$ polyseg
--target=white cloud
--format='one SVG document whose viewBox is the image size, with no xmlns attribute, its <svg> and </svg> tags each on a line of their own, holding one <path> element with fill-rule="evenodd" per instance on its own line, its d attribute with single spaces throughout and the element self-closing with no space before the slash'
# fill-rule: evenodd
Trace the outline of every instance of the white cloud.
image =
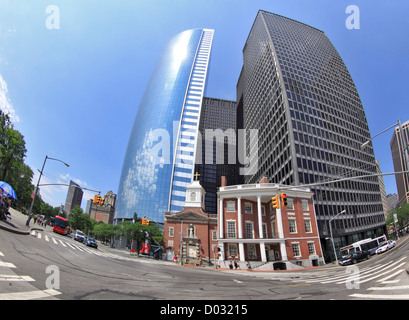
<svg viewBox="0 0 409 320">
<path fill-rule="evenodd" d="M 8 96 L 8 89 L 6 81 L 4 79 L 0 73 L 0 109 L 5 113 L 9 115 L 12 123 L 15 123 L 20 121 L 20 119 L 17 114 Z"/>
</svg>

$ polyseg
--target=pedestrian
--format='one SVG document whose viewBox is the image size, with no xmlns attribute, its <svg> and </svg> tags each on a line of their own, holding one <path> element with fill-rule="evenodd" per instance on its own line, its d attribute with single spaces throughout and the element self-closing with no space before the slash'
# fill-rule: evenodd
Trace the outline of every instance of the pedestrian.
<svg viewBox="0 0 409 320">
<path fill-rule="evenodd" d="M 229 266 L 230 269 L 233 269 L 233 266 L 232 261 L 230 261 Z"/>
<path fill-rule="evenodd" d="M 240 269 L 240 267 L 237 261 L 234 261 L 234 264 L 236 271 L 239 267 Z"/>
<path fill-rule="evenodd" d="M 177 255 L 175 254 L 173 259 L 176 264 L 177 261 Z"/>
<path fill-rule="evenodd" d="M 248 271 L 251 271 L 252 270 L 251 265 L 249 261 L 247 261 L 247 265 Z"/>
</svg>

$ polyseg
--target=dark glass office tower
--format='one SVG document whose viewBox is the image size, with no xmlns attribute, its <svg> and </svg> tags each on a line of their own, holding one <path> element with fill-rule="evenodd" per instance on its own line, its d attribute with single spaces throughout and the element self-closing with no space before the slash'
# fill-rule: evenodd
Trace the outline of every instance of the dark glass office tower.
<svg viewBox="0 0 409 320">
<path fill-rule="evenodd" d="M 186 188 L 193 180 L 194 168 L 202 101 L 206 83 L 214 31 L 209 29 L 191 29 L 174 36 L 165 48 L 161 56 L 142 97 L 132 130 L 124 159 L 118 192 L 114 222 L 133 219 L 135 214 L 160 223 L 164 222 L 164 214 L 168 211 L 181 211 L 184 205 Z"/>
<path fill-rule="evenodd" d="M 251 146 L 246 150 L 248 157 L 258 157 L 249 163 L 257 163 L 253 174 L 244 177 L 247 183 L 256 183 L 263 176 L 269 177 L 270 182 L 291 185 L 302 185 L 376 173 L 376 168 L 373 150 L 369 148 L 362 150 L 360 146 L 370 138 L 370 133 L 362 104 L 352 78 L 338 53 L 324 32 L 308 25 L 288 18 L 264 11 L 259 11 L 243 50 L 243 67 L 237 86 L 238 116 L 244 129 L 258 129 L 258 150 Z M 346 214 L 341 214 L 332 223 L 335 244 L 337 248 L 364 238 L 385 233 L 385 224 L 380 192 L 377 177 L 355 180 L 351 180 L 312 187 L 319 230 L 324 250 L 328 256 L 332 254 L 330 241 L 324 239 L 329 236 L 329 223 L 339 212 L 346 210 Z"/>
<path fill-rule="evenodd" d="M 206 212 L 210 214 L 217 214 L 217 188 L 221 186 L 221 176 L 226 177 L 227 182 L 230 186 L 243 183 L 238 174 L 238 168 L 236 159 L 237 149 L 236 137 L 237 127 L 237 105 L 235 101 L 204 97 L 202 105 L 199 130 L 201 134 L 201 141 L 198 141 L 198 146 L 195 171 L 200 174 L 199 179 L 206 192 L 205 201 Z"/>
</svg>

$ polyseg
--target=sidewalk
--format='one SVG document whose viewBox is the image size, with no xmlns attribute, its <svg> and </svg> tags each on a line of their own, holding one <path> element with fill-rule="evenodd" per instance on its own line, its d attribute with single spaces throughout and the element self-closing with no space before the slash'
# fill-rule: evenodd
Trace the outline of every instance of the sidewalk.
<svg viewBox="0 0 409 320">
<path fill-rule="evenodd" d="M 30 234 L 31 230 L 41 230 L 43 229 L 35 228 L 33 220 L 31 220 L 30 225 L 30 227 L 26 226 L 26 222 L 28 218 L 28 216 L 21 213 L 11 208 L 10 207 L 9 211 L 11 215 L 11 219 L 8 218 L 6 221 L 0 221 L 0 229 L 15 233 L 17 234 L 26 235 Z"/>
</svg>

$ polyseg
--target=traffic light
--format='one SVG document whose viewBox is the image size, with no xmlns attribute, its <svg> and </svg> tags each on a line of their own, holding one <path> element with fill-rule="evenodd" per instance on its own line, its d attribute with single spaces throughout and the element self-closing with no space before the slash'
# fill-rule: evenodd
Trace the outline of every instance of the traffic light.
<svg viewBox="0 0 409 320">
<path fill-rule="evenodd" d="M 141 219 L 141 224 L 144 225 L 148 226 L 150 222 L 148 222 L 150 221 L 144 218 Z"/>
<path fill-rule="evenodd" d="M 274 209 L 278 209 L 280 208 L 279 203 L 279 195 L 274 196 L 276 197 L 272 197 L 272 201 L 273 207 Z"/>
<path fill-rule="evenodd" d="M 93 201 L 94 204 L 99 204 L 101 196 L 99 195 L 95 195 Z"/>
<path fill-rule="evenodd" d="M 99 200 L 99 205 L 101 205 L 101 207 L 104 203 L 104 200 L 100 195 Z"/>
<path fill-rule="evenodd" d="M 282 203 L 283 207 L 287 207 L 287 199 L 286 194 L 281 194 Z"/>
</svg>

